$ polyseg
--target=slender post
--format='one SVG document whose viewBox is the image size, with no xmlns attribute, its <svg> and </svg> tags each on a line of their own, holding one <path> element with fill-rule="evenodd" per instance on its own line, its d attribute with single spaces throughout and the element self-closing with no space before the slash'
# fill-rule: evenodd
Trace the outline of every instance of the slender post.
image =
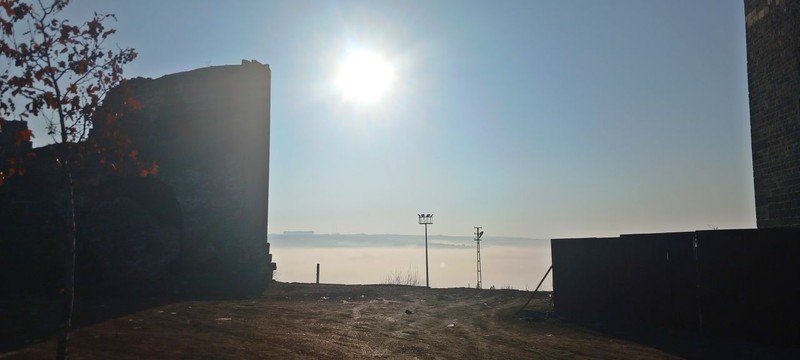
<svg viewBox="0 0 800 360">
<path fill-rule="evenodd" d="M 67 240 L 67 274 L 63 290 L 61 327 L 57 341 L 56 359 L 67 359 L 68 351 L 68 344 L 71 334 L 75 295 L 75 285 L 76 249 L 76 231 L 75 208 L 74 183 L 68 153 L 65 157 L 64 168 L 64 174 L 66 178 L 68 195 L 67 200 L 67 231 L 68 235 Z M 64 133 L 62 130 L 62 139 Z"/>
<path fill-rule="evenodd" d="M 700 272 L 698 252 L 698 236 L 696 232 L 695 232 L 693 240 L 693 257 L 695 269 L 695 284 L 696 288 L 695 297 L 696 302 L 697 318 L 698 323 L 697 328 L 699 332 L 703 333 L 703 317 L 702 310 Z"/>
<path fill-rule="evenodd" d="M 477 244 L 477 284 L 476 288 L 481 290 L 482 286 L 481 266 L 480 249 L 480 240 L 476 240 Z"/>
<path fill-rule="evenodd" d="M 481 238 L 484 232 L 480 230 L 482 227 L 475 226 L 475 236 L 476 234 L 475 240 L 477 244 L 477 282 L 476 289 L 482 289 L 482 282 L 481 263 L 480 248 L 480 244 Z"/>
<path fill-rule="evenodd" d="M 428 246 L 427 227 L 427 223 L 425 223 L 425 245 L 426 265 L 426 287 L 430 288 L 429 282 L 429 278 L 428 257 Z"/>
<path fill-rule="evenodd" d="M 320 280 L 320 265 L 318 262 L 316 265 L 316 284 L 319 284 Z"/>
<path fill-rule="evenodd" d="M 546 278 L 553 268 L 552 264 L 548 269 L 547 271 L 526 303 L 526 304 L 521 307 L 516 313 L 518 314 L 524 310 L 533 299 L 535 295 Z"/>
<path fill-rule="evenodd" d="M 428 244 L 427 225 L 432 224 L 432 220 L 433 214 L 418 214 L 419 224 L 424 225 L 425 227 L 425 257 L 426 279 L 426 287 L 430 288 L 429 277 L 429 272 L 428 249 Z"/>
</svg>

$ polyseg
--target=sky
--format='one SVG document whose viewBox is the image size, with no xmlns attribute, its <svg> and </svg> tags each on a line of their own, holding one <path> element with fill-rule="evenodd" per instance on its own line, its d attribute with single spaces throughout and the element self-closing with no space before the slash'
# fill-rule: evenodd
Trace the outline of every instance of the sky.
<svg viewBox="0 0 800 360">
<path fill-rule="evenodd" d="M 623 1 L 619 0 L 505 1 L 163 1 L 85 0 L 72 3 L 65 14 L 72 19 L 85 18 L 94 11 L 117 14 L 115 44 L 136 49 L 140 57 L 125 68 L 126 77 L 156 77 L 213 65 L 238 64 L 244 59 L 254 59 L 272 68 L 269 232 L 308 230 L 325 233 L 422 234 L 416 214 L 435 214 L 428 233 L 470 236 L 474 226 L 482 226 L 487 235 L 538 238 L 610 236 L 631 233 L 755 227 L 746 68 L 745 26 L 742 1 L 720 0 Z M 394 68 L 394 80 L 385 94 L 374 102 L 360 102 L 345 98 L 334 84 L 341 61 L 356 48 L 379 54 Z M 48 137 L 39 134 L 39 145 Z"/>
</svg>

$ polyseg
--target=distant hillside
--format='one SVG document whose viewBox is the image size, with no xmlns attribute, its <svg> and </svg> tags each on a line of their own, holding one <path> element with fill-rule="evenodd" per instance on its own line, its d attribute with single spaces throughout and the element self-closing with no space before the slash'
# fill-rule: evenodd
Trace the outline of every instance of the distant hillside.
<svg viewBox="0 0 800 360">
<path fill-rule="evenodd" d="M 424 235 L 370 234 L 315 234 L 311 232 L 285 232 L 281 234 L 269 234 L 268 240 L 273 246 L 284 247 L 312 247 L 316 248 L 323 247 L 391 247 L 420 246 L 424 245 Z M 512 246 L 516 247 L 527 246 L 549 246 L 549 239 L 538 239 L 514 237 L 500 237 L 484 236 L 481 242 L 482 247 L 489 246 Z M 471 236 L 428 235 L 429 247 L 475 247 L 475 242 Z"/>
</svg>

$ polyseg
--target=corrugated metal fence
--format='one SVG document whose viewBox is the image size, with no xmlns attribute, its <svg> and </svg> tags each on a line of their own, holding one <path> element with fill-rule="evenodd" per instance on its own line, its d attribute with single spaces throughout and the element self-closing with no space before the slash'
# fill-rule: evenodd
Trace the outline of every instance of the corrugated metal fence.
<svg viewBox="0 0 800 360">
<path fill-rule="evenodd" d="M 749 229 L 745 230 L 723 230 L 671 233 L 624 235 L 612 238 L 553 239 L 551 243 L 553 267 L 554 307 L 560 317 L 582 321 L 602 321 L 621 324 L 649 324 L 663 327 L 783 343 L 800 344 L 800 229 Z"/>
</svg>

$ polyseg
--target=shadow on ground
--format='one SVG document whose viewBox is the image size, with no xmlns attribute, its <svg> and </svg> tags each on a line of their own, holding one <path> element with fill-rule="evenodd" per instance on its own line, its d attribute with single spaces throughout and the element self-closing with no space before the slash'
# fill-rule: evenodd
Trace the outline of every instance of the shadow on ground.
<svg viewBox="0 0 800 360">
<path fill-rule="evenodd" d="M 18 297 L 9 299 L 0 299 L 0 354 L 13 351 L 51 339 L 58 333 L 61 316 L 62 305 L 59 297 Z M 110 297 L 93 296 L 76 298 L 73 320 L 73 328 L 84 327 L 146 309 L 160 306 L 178 301 L 178 298 L 158 297 L 132 297 L 128 296 Z"/>
<path fill-rule="evenodd" d="M 691 359 L 800 359 L 800 347 L 796 344 L 788 344 L 755 342 L 742 339 L 709 335 L 691 331 L 680 331 L 657 327 L 641 326 L 630 324 L 613 324 L 606 322 L 575 322 L 579 325 L 608 336 L 648 346 L 682 358 Z"/>
</svg>

